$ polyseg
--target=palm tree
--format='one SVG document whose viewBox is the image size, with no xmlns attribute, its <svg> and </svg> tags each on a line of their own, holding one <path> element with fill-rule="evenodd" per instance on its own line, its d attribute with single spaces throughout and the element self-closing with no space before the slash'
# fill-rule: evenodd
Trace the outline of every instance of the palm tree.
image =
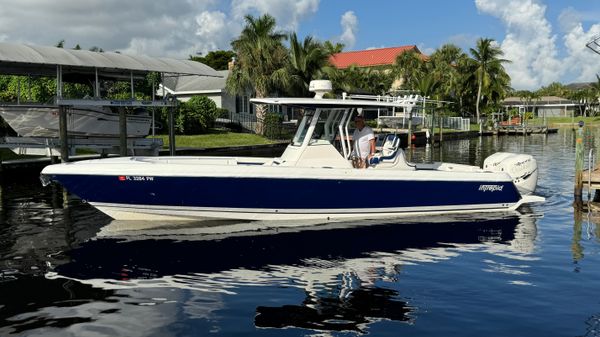
<svg viewBox="0 0 600 337">
<path fill-rule="evenodd" d="M 401 79 L 402 83 L 402 87 L 410 89 L 415 85 L 418 78 L 421 74 L 425 63 L 418 53 L 413 50 L 400 53 L 396 58 L 394 66 L 394 72 L 397 78 Z"/>
<path fill-rule="evenodd" d="M 564 98 L 565 97 L 569 96 L 571 94 L 571 90 L 562 84 L 558 82 L 554 82 L 542 88 L 541 88 L 536 92 L 542 96 L 555 96 Z"/>
<path fill-rule="evenodd" d="M 431 54 L 429 62 L 432 64 L 433 70 L 440 82 L 440 88 L 439 88 L 444 99 L 452 100 L 457 99 L 459 91 L 458 90 L 462 80 L 459 65 L 467 56 L 460 48 L 452 44 L 446 44 L 441 47 Z"/>
<path fill-rule="evenodd" d="M 470 51 L 475 62 L 475 74 L 477 78 L 478 89 L 477 90 L 476 109 L 477 123 L 480 124 L 480 104 L 483 90 L 487 90 L 492 85 L 498 74 L 502 72 L 505 73 L 502 63 L 509 62 L 508 60 L 502 59 L 500 58 L 503 54 L 502 50 L 493 44 L 494 40 L 487 38 L 481 38 L 477 41 L 475 49 L 470 48 Z"/>
<path fill-rule="evenodd" d="M 323 47 L 324 47 L 327 54 L 327 55 L 331 55 L 342 52 L 345 46 L 343 43 L 340 43 L 338 42 L 334 44 L 330 41 L 328 41 L 328 40 L 324 42 Z"/>
<path fill-rule="evenodd" d="M 289 90 L 291 95 L 306 96 L 309 94 L 308 88 L 311 80 L 321 78 L 324 68 L 328 66 L 328 54 L 324 47 L 310 36 L 305 37 L 302 43 L 298 40 L 296 32 L 289 35 L 290 41 L 289 66 L 290 82 L 290 86 Z"/>
<path fill-rule="evenodd" d="M 600 77 L 597 73 L 596 75 L 597 81 L 592 83 L 591 85 L 590 92 L 590 102 L 594 102 L 595 108 L 594 106 L 593 111 L 597 112 L 597 109 L 600 104 Z"/>
<path fill-rule="evenodd" d="M 275 31 L 276 21 L 272 16 L 266 14 L 258 18 L 249 15 L 245 16 L 246 25 L 238 38 L 231 43 L 232 47 L 238 58 L 227 80 L 226 87 L 230 94 L 241 94 L 252 88 L 257 98 L 265 98 L 271 93 L 286 87 L 289 83 L 289 77 L 286 70 L 287 51 L 282 42 L 286 38 L 285 34 Z M 264 119 L 266 112 L 266 106 L 260 105 L 256 106 L 257 127 L 256 133 L 264 134 Z"/>
<path fill-rule="evenodd" d="M 593 82 L 591 85 L 592 88 L 596 93 L 600 98 L 600 75 L 596 74 L 597 82 Z"/>
</svg>

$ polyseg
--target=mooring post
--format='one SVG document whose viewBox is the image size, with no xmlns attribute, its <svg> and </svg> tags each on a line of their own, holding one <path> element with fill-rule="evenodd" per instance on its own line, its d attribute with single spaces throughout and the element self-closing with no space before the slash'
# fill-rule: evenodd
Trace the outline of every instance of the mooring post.
<svg viewBox="0 0 600 337">
<path fill-rule="evenodd" d="M 168 116 L 169 132 L 169 155 L 171 156 L 175 156 L 176 151 L 175 136 L 175 127 L 174 122 L 175 124 L 174 115 L 175 111 L 175 106 L 172 106 L 168 108 L 169 112 Z"/>
<path fill-rule="evenodd" d="M 409 111 L 408 127 L 407 140 L 407 148 L 411 148 L 412 142 L 412 112 L 410 107 L 408 107 Z"/>
<path fill-rule="evenodd" d="M 125 107 L 120 107 L 118 108 L 119 112 L 119 128 L 120 150 L 120 156 L 124 157 L 128 155 L 127 146 L 127 119 Z"/>
<path fill-rule="evenodd" d="M 59 132 L 60 144 L 61 162 L 69 162 L 69 148 L 68 144 L 67 123 L 67 107 L 63 105 L 59 105 Z"/>
<path fill-rule="evenodd" d="M 439 141 L 438 141 L 440 146 L 442 145 L 443 139 L 443 119 L 441 115 L 439 117 Z"/>
<path fill-rule="evenodd" d="M 584 122 L 580 120 L 579 124 L 579 128 L 577 132 L 576 145 L 575 171 L 574 203 L 577 207 L 578 206 L 582 205 L 583 175 L 584 157 L 583 130 Z"/>
</svg>

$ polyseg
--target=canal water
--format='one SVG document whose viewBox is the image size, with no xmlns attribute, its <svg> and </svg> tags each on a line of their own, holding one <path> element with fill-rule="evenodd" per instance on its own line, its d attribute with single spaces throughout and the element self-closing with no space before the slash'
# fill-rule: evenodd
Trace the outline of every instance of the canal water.
<svg viewBox="0 0 600 337">
<path fill-rule="evenodd" d="M 128 223 L 116 223 L 57 186 L 42 187 L 35 176 L 4 178 L 0 192 L 0 336 L 277 336 L 432 336 L 449 335 L 472 336 L 600 336 L 600 229 L 593 215 L 573 213 L 574 133 L 566 128 L 553 135 L 489 137 L 443 143 L 442 149 L 416 148 L 411 156 L 417 161 L 438 160 L 481 165 L 485 157 L 497 151 L 522 152 L 534 155 L 540 168 L 538 194 L 547 198 L 545 203 L 521 208 L 519 213 L 424 217 L 374 221 L 359 221 L 283 230 L 264 229 L 248 233 L 253 223 L 229 224 L 215 223 L 201 231 L 196 226 L 176 227 L 167 223 L 151 230 L 141 230 Z M 598 140 L 596 130 L 585 135 L 588 146 Z M 230 235 L 219 230 L 226 225 L 238 230 Z M 410 198 L 401 191 L 388 191 L 392 195 Z"/>
</svg>

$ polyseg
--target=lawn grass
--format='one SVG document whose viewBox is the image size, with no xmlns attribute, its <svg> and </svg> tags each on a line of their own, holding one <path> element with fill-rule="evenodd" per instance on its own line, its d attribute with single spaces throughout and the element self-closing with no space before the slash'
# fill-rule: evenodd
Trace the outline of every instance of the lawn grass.
<svg viewBox="0 0 600 337">
<path fill-rule="evenodd" d="M 214 130 L 209 133 L 197 135 L 176 135 L 175 138 L 176 147 L 181 148 L 187 147 L 194 148 L 212 148 L 238 146 L 246 146 L 272 144 L 276 142 L 259 135 L 247 133 L 238 133 Z M 164 148 L 168 148 L 169 144 L 168 135 L 156 135 L 155 137 L 163 140 Z"/>
</svg>

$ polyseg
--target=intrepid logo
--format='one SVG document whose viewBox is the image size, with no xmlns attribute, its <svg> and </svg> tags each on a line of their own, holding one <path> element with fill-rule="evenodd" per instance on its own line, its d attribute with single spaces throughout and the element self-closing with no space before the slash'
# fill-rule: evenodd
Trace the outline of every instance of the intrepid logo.
<svg viewBox="0 0 600 337">
<path fill-rule="evenodd" d="M 478 190 L 484 192 L 488 192 L 502 191 L 504 186 L 505 185 L 480 185 Z"/>
</svg>

